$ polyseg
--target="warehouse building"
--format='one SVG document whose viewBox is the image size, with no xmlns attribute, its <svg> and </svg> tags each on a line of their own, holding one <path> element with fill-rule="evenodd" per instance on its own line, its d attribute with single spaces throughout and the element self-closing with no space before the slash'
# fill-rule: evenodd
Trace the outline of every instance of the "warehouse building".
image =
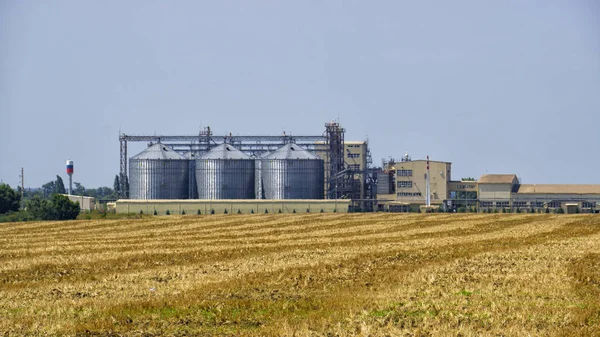
<svg viewBox="0 0 600 337">
<path fill-rule="evenodd" d="M 536 210 L 547 209 L 553 211 L 560 208 L 568 213 L 585 212 L 595 212 L 597 205 L 600 201 L 600 185 L 582 184 L 520 184 L 516 175 L 512 174 L 490 174 L 481 176 L 478 182 L 478 195 L 480 208 L 485 209 L 510 209 L 511 211 L 532 209 Z"/>
</svg>

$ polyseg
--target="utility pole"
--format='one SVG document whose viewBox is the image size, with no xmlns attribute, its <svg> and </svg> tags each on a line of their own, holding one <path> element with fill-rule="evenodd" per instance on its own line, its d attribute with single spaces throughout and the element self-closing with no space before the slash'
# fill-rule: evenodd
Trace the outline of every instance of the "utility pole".
<svg viewBox="0 0 600 337">
<path fill-rule="evenodd" d="M 21 199 L 22 209 L 26 208 L 25 207 L 24 192 L 24 169 L 22 166 L 21 171 L 20 177 L 21 179 Z"/>
</svg>

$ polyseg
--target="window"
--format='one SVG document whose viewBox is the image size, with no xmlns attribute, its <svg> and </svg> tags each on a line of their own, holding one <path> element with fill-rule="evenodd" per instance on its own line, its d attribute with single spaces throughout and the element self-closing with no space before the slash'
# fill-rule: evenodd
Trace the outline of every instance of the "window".
<svg viewBox="0 0 600 337">
<path fill-rule="evenodd" d="M 397 187 L 400 188 L 412 188 L 412 181 L 397 181 Z"/>
<path fill-rule="evenodd" d="M 397 172 L 397 176 L 408 176 L 406 177 L 412 176 L 413 171 L 411 170 L 398 170 Z"/>
<path fill-rule="evenodd" d="M 480 206 L 483 207 L 491 207 L 493 206 L 493 202 L 482 201 L 481 203 L 480 201 Z"/>
<path fill-rule="evenodd" d="M 596 206 L 596 202 L 582 202 L 582 208 L 595 208 Z"/>
<path fill-rule="evenodd" d="M 348 165 L 348 169 L 352 171 L 360 171 L 360 164 L 350 164 L 352 165 Z"/>
<path fill-rule="evenodd" d="M 513 207 L 518 208 L 523 208 L 527 206 L 527 203 L 522 201 L 517 201 L 519 202 L 513 202 Z"/>
<path fill-rule="evenodd" d="M 347 156 L 349 158 L 359 158 L 360 156 L 360 154 L 356 153 L 348 153 Z"/>
<path fill-rule="evenodd" d="M 508 208 L 509 206 L 509 202 L 507 201 L 504 201 L 500 202 L 496 202 L 496 207 L 501 208 Z"/>
<path fill-rule="evenodd" d="M 553 202 L 549 202 L 548 205 L 549 208 L 557 208 L 561 207 L 561 203 L 558 201 L 551 201 Z"/>
<path fill-rule="evenodd" d="M 539 208 L 543 208 L 544 207 L 544 203 L 540 201 L 534 201 L 530 202 L 531 207 Z"/>
</svg>

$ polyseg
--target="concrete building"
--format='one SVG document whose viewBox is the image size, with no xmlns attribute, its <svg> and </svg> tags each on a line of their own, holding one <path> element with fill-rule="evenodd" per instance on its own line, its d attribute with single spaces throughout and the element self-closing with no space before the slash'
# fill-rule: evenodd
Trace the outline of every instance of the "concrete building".
<svg viewBox="0 0 600 337">
<path fill-rule="evenodd" d="M 560 208 L 567 212 L 595 212 L 600 201 L 600 185 L 521 184 L 516 174 L 485 174 L 476 181 L 451 181 L 451 162 L 430 161 L 431 187 L 431 205 L 442 205 L 447 209 L 465 208 L 471 210 L 507 211 L 514 212 L 518 210 L 523 211 L 555 211 Z M 390 162 L 378 176 L 378 187 L 377 192 L 378 210 L 389 211 L 405 211 L 414 210 L 425 204 L 426 176 L 426 160 L 413 160 L 408 159 L 401 162 Z"/>
<path fill-rule="evenodd" d="M 573 213 L 576 212 L 594 212 L 600 200 L 600 185 L 576 185 L 554 184 L 520 184 L 516 175 L 502 175 L 494 174 L 482 176 L 478 182 L 478 193 L 479 205 L 481 209 L 510 209 L 511 211 L 532 209 L 536 210 L 543 209 L 555 210 L 561 208 L 565 211 Z"/>
<path fill-rule="evenodd" d="M 63 195 L 68 197 L 70 201 L 74 202 L 78 202 L 80 207 L 80 210 L 85 211 L 89 211 L 97 209 L 97 204 L 94 197 L 92 197 L 73 195 L 63 194 Z"/>
<path fill-rule="evenodd" d="M 426 174 L 427 160 L 409 160 L 405 161 L 392 163 L 387 167 L 383 173 L 378 175 L 378 183 L 387 188 L 378 188 L 377 198 L 380 202 L 379 210 L 387 210 L 390 206 L 393 208 L 405 209 L 408 207 L 399 207 L 410 205 L 425 205 L 426 199 L 425 195 L 426 191 Z M 430 199 L 432 205 L 442 205 L 444 201 L 448 199 L 448 189 L 451 178 L 451 163 L 440 161 L 429 161 L 430 171 Z"/>
</svg>

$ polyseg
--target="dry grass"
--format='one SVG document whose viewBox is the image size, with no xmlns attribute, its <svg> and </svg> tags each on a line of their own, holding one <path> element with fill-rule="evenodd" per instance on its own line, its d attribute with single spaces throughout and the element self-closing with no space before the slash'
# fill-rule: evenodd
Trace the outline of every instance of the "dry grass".
<svg viewBox="0 0 600 337">
<path fill-rule="evenodd" d="M 143 336 L 166 335 L 315 335 L 319 336 L 484 335 L 600 335 L 600 217 L 591 215 L 439 215 L 373 214 L 238 215 L 163 217 L 132 219 L 0 224 L 0 331 L 7 335 L 112 335 Z"/>
</svg>

